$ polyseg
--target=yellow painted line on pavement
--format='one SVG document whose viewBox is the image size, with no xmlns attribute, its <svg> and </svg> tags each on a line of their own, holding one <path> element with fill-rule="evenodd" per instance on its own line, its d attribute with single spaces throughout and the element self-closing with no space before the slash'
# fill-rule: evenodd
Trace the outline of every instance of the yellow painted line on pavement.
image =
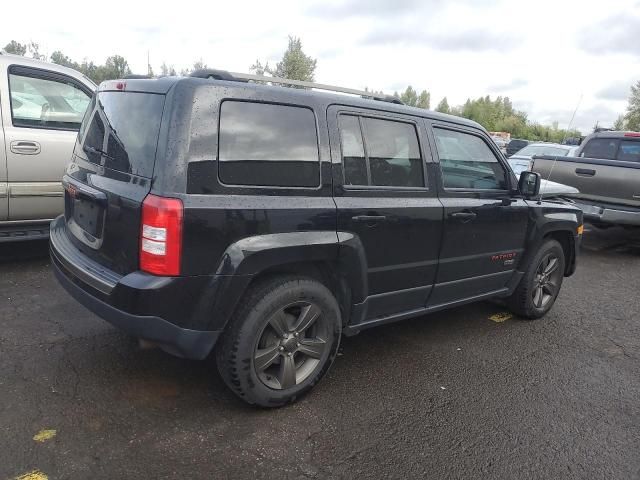
<svg viewBox="0 0 640 480">
<path fill-rule="evenodd" d="M 30 472 L 21 475 L 15 478 L 14 480 L 48 480 L 48 476 L 42 472 L 36 469 Z"/>
<path fill-rule="evenodd" d="M 33 438 L 34 441 L 40 442 L 44 442 L 56 436 L 57 432 L 55 429 L 44 429 L 46 430 L 42 430 L 36 434 Z"/>
<path fill-rule="evenodd" d="M 490 320 L 497 323 L 501 323 L 512 318 L 514 316 L 510 313 L 506 312 L 501 312 L 493 315 L 489 317 L 489 321 Z"/>
</svg>

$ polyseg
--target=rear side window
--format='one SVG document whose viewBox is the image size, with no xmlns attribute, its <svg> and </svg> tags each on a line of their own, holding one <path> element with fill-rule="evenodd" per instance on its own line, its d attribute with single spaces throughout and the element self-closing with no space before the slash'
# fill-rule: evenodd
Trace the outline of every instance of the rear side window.
<svg viewBox="0 0 640 480">
<path fill-rule="evenodd" d="M 618 155 L 618 159 L 623 161 L 627 161 L 640 162 L 640 141 L 621 141 L 620 147 Z"/>
<path fill-rule="evenodd" d="M 9 73 L 9 82 L 13 125 L 17 127 L 46 128 L 68 130 L 78 130 L 88 105 L 91 99 L 89 95 L 76 86 L 71 80 L 65 81 L 62 75 L 49 78 L 46 73 L 24 75 Z"/>
<path fill-rule="evenodd" d="M 164 95 L 130 92 L 100 92 L 97 97 L 93 114 L 85 117 L 81 130 L 86 132 L 82 150 L 89 161 L 102 165 L 110 169 L 150 178 L 153 173 L 157 145 L 164 104 Z M 88 127 L 83 124 L 88 122 Z"/>
<path fill-rule="evenodd" d="M 224 101 L 221 107 L 219 141 L 219 176 L 222 182 L 233 185 L 291 187 L 317 187 L 320 183 L 320 168 L 316 122 L 314 112 L 307 108 L 263 103 L 230 101 Z"/>
<path fill-rule="evenodd" d="M 339 125 L 342 149 L 342 157 L 345 185 L 408 187 L 424 187 L 423 168 L 416 128 L 414 124 L 375 118 L 341 115 L 339 119 Z"/>
<path fill-rule="evenodd" d="M 444 187 L 450 189 L 507 190 L 506 173 L 492 151 L 483 139 L 475 135 L 439 128 L 434 128 L 434 133 L 436 140 L 436 145 L 439 157 Z"/>
<path fill-rule="evenodd" d="M 582 157 L 602 159 L 608 159 L 612 160 L 616 159 L 616 156 L 618 148 L 619 140 L 615 139 L 598 138 L 594 138 L 589 140 L 584 149 L 581 155 Z"/>
</svg>

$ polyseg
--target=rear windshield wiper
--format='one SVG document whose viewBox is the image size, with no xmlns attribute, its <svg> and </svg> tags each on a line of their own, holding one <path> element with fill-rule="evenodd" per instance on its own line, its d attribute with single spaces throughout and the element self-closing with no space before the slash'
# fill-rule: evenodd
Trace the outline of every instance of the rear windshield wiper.
<svg viewBox="0 0 640 480">
<path fill-rule="evenodd" d="M 101 149 L 93 147 L 94 146 L 85 146 L 87 145 L 83 146 L 83 149 L 86 153 L 99 154 L 111 160 L 114 160 L 114 158 Z"/>
</svg>

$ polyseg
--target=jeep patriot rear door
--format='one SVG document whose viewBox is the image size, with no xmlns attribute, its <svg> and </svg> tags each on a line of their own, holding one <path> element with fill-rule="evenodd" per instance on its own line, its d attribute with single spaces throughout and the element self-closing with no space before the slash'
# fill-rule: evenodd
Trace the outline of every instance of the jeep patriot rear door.
<svg viewBox="0 0 640 480">
<path fill-rule="evenodd" d="M 426 174 L 426 162 L 432 161 L 426 135 L 421 119 L 397 114 L 382 113 L 372 110 L 333 106 L 328 109 L 333 168 L 334 194 L 338 210 L 338 234 L 353 234 L 361 245 L 366 261 L 366 278 L 368 285 L 362 318 L 355 320 L 370 321 L 424 307 L 435 279 L 441 235 L 442 206 L 435 193 L 435 183 Z M 363 299 L 354 299 L 355 304 Z"/>
</svg>

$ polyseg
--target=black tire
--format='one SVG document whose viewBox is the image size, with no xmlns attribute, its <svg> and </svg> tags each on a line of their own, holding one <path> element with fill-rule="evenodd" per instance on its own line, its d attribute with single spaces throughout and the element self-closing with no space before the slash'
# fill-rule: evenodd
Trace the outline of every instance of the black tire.
<svg viewBox="0 0 640 480">
<path fill-rule="evenodd" d="M 309 391 L 327 372 L 336 357 L 341 336 L 341 317 L 338 303 L 330 291 L 318 281 L 301 277 L 280 276 L 267 279 L 251 287 L 241 301 L 240 305 L 227 327 L 216 350 L 216 357 L 218 369 L 227 386 L 247 403 L 267 407 L 279 407 L 295 401 Z M 303 331 L 301 323 L 310 322 Z M 295 371 L 292 377 L 292 367 Z"/>
<path fill-rule="evenodd" d="M 547 239 L 542 245 L 529 264 L 526 271 L 517 288 L 507 300 L 507 305 L 517 315 L 526 319 L 537 319 L 543 317 L 552 307 L 559 293 L 564 276 L 565 266 L 564 252 L 559 242 L 553 239 Z M 557 262 L 553 268 L 549 263 L 542 265 L 549 259 L 556 259 Z M 547 269 L 553 269 L 547 274 L 543 273 Z"/>
</svg>

